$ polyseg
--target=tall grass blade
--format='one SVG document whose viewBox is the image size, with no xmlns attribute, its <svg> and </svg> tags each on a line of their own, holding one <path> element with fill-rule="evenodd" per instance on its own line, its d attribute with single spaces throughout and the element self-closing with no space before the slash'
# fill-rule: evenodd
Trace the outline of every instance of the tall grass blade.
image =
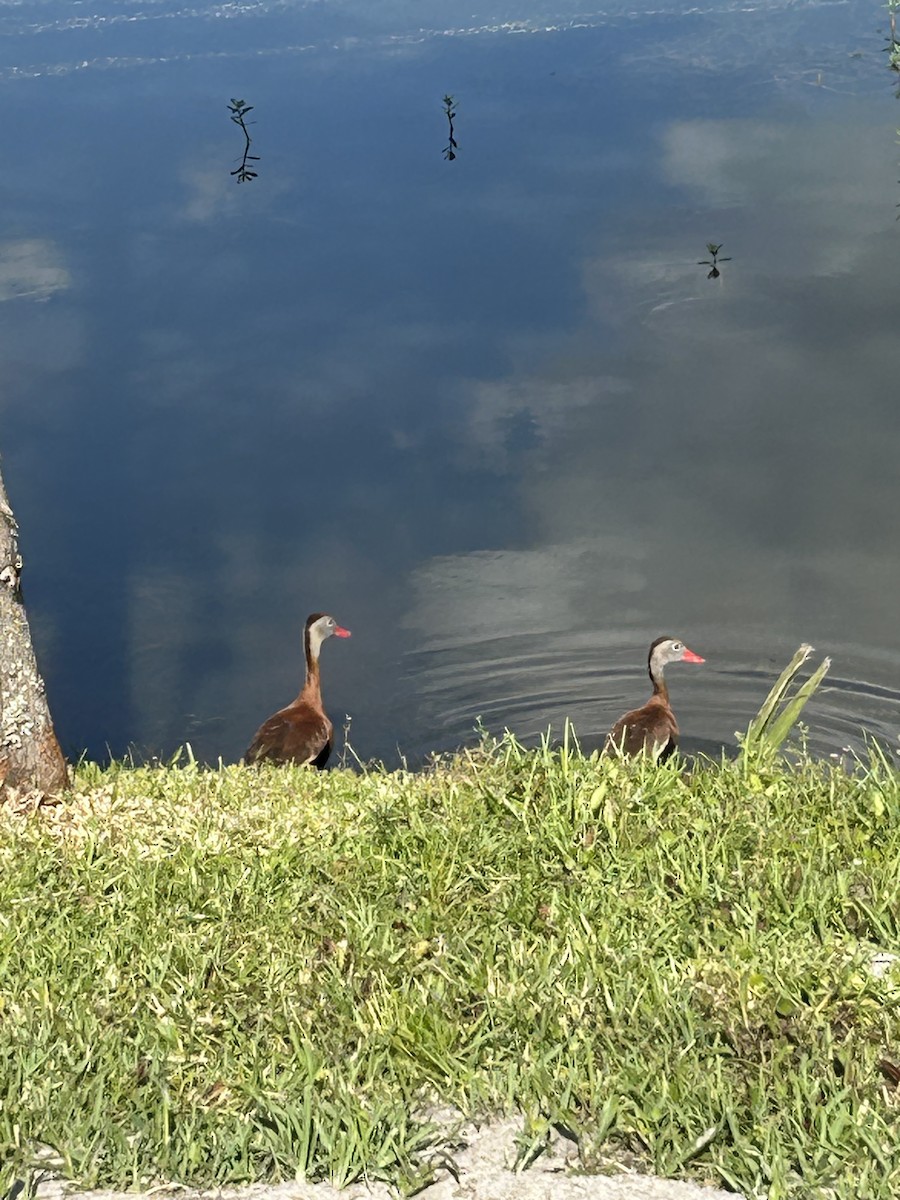
<svg viewBox="0 0 900 1200">
<path fill-rule="evenodd" d="M 795 676 L 812 654 L 813 648 L 810 644 L 803 644 L 798 649 L 771 689 L 756 715 L 750 723 L 745 738 L 745 744 L 752 743 L 762 736 L 772 717 Z"/>
<path fill-rule="evenodd" d="M 778 749 L 785 740 L 798 719 L 801 712 L 810 698 L 820 685 L 831 665 L 831 659 L 826 657 L 810 678 L 806 681 L 773 721 L 766 733 L 766 744 L 771 749 Z"/>
<path fill-rule="evenodd" d="M 831 664 L 831 659 L 826 657 L 812 675 L 790 696 L 790 689 L 801 669 L 809 659 L 813 651 L 813 646 L 804 643 L 798 649 L 771 689 L 756 715 L 749 724 L 746 733 L 741 739 L 741 758 L 755 751 L 773 753 L 780 749 L 810 698 L 819 687 Z"/>
</svg>

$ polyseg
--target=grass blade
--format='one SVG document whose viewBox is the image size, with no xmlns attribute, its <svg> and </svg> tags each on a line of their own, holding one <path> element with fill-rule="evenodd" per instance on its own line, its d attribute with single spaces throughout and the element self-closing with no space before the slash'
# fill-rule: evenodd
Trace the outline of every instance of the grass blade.
<svg viewBox="0 0 900 1200">
<path fill-rule="evenodd" d="M 812 675 L 790 696 L 790 690 L 798 673 L 809 659 L 813 651 L 813 646 L 804 643 L 798 649 L 771 689 L 756 715 L 749 724 L 746 733 L 741 739 L 741 758 L 755 751 L 773 753 L 780 749 L 810 698 L 820 686 L 831 664 L 831 659 L 826 657 Z"/>
</svg>

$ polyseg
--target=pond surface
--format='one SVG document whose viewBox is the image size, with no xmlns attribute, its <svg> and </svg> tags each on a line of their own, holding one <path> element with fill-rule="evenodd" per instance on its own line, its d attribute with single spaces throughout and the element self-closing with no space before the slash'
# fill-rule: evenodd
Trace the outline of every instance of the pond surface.
<svg viewBox="0 0 900 1200">
<path fill-rule="evenodd" d="M 811 747 L 821 754 L 862 747 L 866 730 L 895 746 L 900 729 L 897 514 L 900 504 L 900 203 L 897 82 L 885 55 L 886 13 L 867 3 L 739 3 L 594 6 L 565 0 L 481 0 L 466 7 L 432 0 L 208 3 L 172 0 L 0 1 L 0 78 L 5 134 L 0 270 L 0 446 L 6 483 L 22 529 L 26 596 L 58 730 L 69 754 L 170 754 L 187 739 L 199 758 L 236 760 L 262 718 L 295 696 L 302 674 L 300 635 L 308 611 L 329 610 L 354 636 L 323 648 L 325 704 L 360 756 L 394 762 L 477 740 L 476 723 L 531 739 L 568 716 L 590 746 L 623 710 L 647 698 L 646 647 L 661 632 L 681 636 L 707 663 L 669 668 L 670 687 L 687 748 L 729 746 L 801 640 L 834 659 L 829 685 L 806 710 Z M 245 142 L 227 107 L 245 99 L 257 178 L 236 182 Z M 444 94 L 454 97 L 456 156 L 449 160 Z M 707 244 L 721 245 L 718 277 L 709 278 Z"/>
</svg>

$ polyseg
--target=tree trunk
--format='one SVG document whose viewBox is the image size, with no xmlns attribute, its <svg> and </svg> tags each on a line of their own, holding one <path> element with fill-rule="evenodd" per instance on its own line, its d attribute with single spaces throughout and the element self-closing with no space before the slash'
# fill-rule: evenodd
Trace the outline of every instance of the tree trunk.
<svg viewBox="0 0 900 1200">
<path fill-rule="evenodd" d="M 0 789 L 7 787 L 45 793 L 59 792 L 68 786 L 67 767 L 53 728 L 43 682 L 38 672 L 21 591 L 20 576 L 23 561 L 18 550 L 18 527 L 8 501 L 3 481 L 0 474 Z"/>
</svg>

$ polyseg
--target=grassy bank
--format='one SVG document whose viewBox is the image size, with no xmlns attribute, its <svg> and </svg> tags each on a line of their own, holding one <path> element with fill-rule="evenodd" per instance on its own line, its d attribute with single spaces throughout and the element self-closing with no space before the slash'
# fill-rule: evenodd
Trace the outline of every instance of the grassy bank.
<svg viewBox="0 0 900 1200">
<path fill-rule="evenodd" d="M 889 1066 L 900 1063 L 900 973 L 877 980 L 869 968 L 875 949 L 900 950 L 900 779 L 879 761 L 848 775 L 832 765 L 711 764 L 687 778 L 677 769 L 585 759 L 576 753 L 524 750 L 508 740 L 416 775 L 289 770 L 82 768 L 72 803 L 28 815 L 0 812 L 0 1190 L 27 1173 L 41 1147 L 52 1147 L 67 1173 L 86 1185 L 134 1186 L 161 1178 L 198 1183 L 314 1176 L 386 1178 L 411 1191 L 428 1176 L 422 1153 L 436 1137 L 423 1113 L 438 1099 L 473 1113 L 521 1110 L 523 1162 L 537 1152 L 554 1122 L 576 1135 L 584 1169 L 602 1170 L 622 1160 L 665 1175 L 689 1175 L 780 1196 L 894 1197 L 900 1193 L 900 1095 Z"/>
</svg>

